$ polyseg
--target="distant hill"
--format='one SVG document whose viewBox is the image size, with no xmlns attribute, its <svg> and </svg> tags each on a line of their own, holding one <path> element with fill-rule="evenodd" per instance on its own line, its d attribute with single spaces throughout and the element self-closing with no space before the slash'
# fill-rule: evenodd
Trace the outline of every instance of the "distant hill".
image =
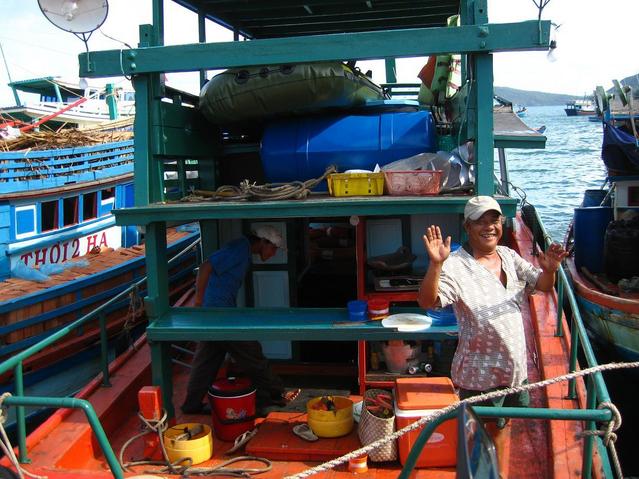
<svg viewBox="0 0 639 479">
<path fill-rule="evenodd" d="M 564 105 L 569 101 L 583 99 L 583 97 L 579 96 L 532 91 L 520 90 L 507 87 L 494 86 L 494 94 L 502 97 L 515 104 L 527 106 L 543 106 Z M 620 83 L 625 86 L 631 86 L 633 90 L 635 98 L 639 96 L 639 73 L 620 80 Z M 614 78 L 611 78 L 607 85 L 602 85 L 608 93 L 614 93 L 614 88 L 610 87 Z M 598 85 L 593 85 L 593 90 Z"/>
<path fill-rule="evenodd" d="M 573 95 L 549 93 L 544 92 L 520 90 L 507 87 L 502 87 L 494 86 L 494 93 L 510 101 L 514 104 L 524 105 L 528 107 L 533 106 L 565 105 L 568 101 L 582 99 L 582 97 Z"/>
</svg>

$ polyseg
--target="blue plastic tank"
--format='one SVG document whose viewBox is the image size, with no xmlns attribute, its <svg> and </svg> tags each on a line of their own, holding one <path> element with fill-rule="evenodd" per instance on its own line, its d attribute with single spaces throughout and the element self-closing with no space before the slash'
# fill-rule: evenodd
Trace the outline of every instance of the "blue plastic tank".
<svg viewBox="0 0 639 479">
<path fill-rule="evenodd" d="M 577 268 L 586 267 L 591 273 L 598 273 L 603 271 L 604 241 L 606 228 L 608 224 L 613 218 L 613 207 L 585 207 L 575 208 L 574 213 L 574 241 L 575 261 Z"/>
<path fill-rule="evenodd" d="M 583 199 L 581 207 L 589 207 L 600 206 L 602 202 L 605 198 L 608 192 L 607 190 L 599 189 L 588 189 L 590 190 L 585 190 Z M 609 206 L 608 204 L 604 206 Z"/>
<path fill-rule="evenodd" d="M 368 114 L 362 114 L 319 116 L 285 119 L 271 123 L 265 128 L 261 146 L 261 158 L 267 182 L 286 182 L 320 177 L 329 165 L 335 165 L 340 173 L 350 169 L 360 169 L 373 170 L 376 164 L 382 166 L 391 162 L 425 152 L 435 152 L 437 145 L 433 120 L 429 111 L 398 112 L 378 112 Z M 324 182 L 323 189 L 327 189 Z"/>
</svg>

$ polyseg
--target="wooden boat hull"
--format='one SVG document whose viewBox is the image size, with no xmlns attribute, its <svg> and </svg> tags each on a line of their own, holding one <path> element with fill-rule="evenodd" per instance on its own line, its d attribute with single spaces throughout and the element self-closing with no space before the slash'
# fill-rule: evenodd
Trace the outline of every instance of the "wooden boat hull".
<svg viewBox="0 0 639 479">
<path fill-rule="evenodd" d="M 629 361 L 639 361 L 639 299 L 622 298 L 606 294 L 600 291 L 579 273 L 577 271 L 573 260 L 569 258 L 568 262 L 570 274 L 574 285 L 580 310 L 585 323 L 594 340 L 606 347 L 613 350 L 622 358 Z"/>
</svg>

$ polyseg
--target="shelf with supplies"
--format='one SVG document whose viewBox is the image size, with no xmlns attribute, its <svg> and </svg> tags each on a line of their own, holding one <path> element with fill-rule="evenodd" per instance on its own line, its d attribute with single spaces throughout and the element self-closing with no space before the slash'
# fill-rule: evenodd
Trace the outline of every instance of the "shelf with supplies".
<svg viewBox="0 0 639 479">
<path fill-rule="evenodd" d="M 437 219 L 423 215 L 420 219 L 414 216 L 379 218 L 359 217 L 355 229 L 355 242 L 357 269 L 357 299 L 369 301 L 369 311 L 371 301 L 381 300 L 385 307 L 392 309 L 397 306 L 416 306 L 418 289 L 424 276 L 424 272 L 416 273 L 412 268 L 417 264 L 418 269 L 425 270 L 425 251 L 420 258 L 416 253 L 421 246 L 421 231 L 425 230 L 425 225 Z M 452 311 L 444 310 L 436 312 L 442 316 L 437 319 L 451 328 L 450 334 L 442 337 L 422 341 L 391 339 L 382 342 L 358 340 L 358 378 L 361 395 L 369 387 L 391 388 L 398 377 L 448 375 L 450 370 L 450 362 L 456 346 L 456 326 Z M 406 368 L 389 364 L 383 350 L 389 351 L 392 343 L 400 347 L 404 345 L 417 351 L 406 363 Z M 376 267 L 375 258 L 387 259 L 395 263 L 385 270 Z M 396 253 L 377 255 L 391 250 Z M 452 229 L 453 236 L 461 232 Z M 387 243 L 379 244 L 381 238 Z"/>
</svg>

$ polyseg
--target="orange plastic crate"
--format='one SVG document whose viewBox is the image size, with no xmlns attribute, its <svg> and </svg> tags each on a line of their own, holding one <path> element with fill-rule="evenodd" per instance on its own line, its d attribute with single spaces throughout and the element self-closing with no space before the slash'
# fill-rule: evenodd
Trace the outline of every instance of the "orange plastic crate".
<svg viewBox="0 0 639 479">
<path fill-rule="evenodd" d="M 437 195 L 441 188 L 441 180 L 442 170 L 419 170 L 417 171 L 385 171 L 384 174 L 387 193 L 391 195 L 402 196 L 420 196 Z"/>
</svg>

